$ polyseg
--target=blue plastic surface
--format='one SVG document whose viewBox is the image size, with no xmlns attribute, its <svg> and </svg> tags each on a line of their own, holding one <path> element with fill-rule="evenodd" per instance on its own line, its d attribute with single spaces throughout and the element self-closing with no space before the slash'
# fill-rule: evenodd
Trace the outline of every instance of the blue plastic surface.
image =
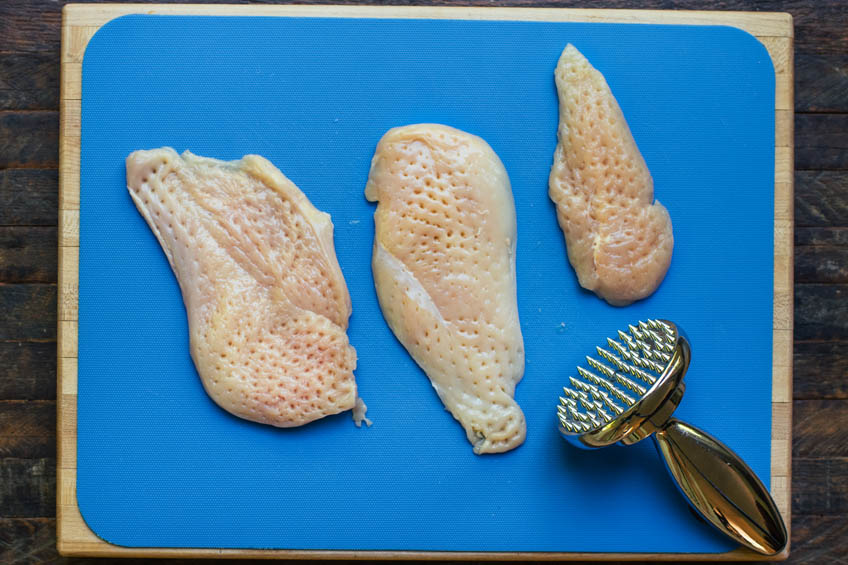
<svg viewBox="0 0 848 565">
<path fill-rule="evenodd" d="M 564 23 L 130 16 L 106 24 L 89 43 L 83 66 L 77 497 L 86 523 L 104 540 L 127 546 L 512 551 L 721 552 L 733 547 L 690 513 L 649 443 L 585 453 L 570 447 L 557 436 L 555 406 L 560 387 L 586 353 L 627 323 L 650 316 L 676 320 L 690 335 L 695 354 L 679 416 L 717 435 L 743 456 L 765 483 L 769 483 L 771 402 L 774 136 L 774 73 L 767 52 L 753 37 L 734 28 Z M 133 150 L 166 145 L 225 160 L 256 152 L 270 159 L 334 220 L 336 248 L 354 305 L 349 335 L 360 356 L 356 377 L 374 426 L 357 430 L 347 413 L 296 429 L 281 430 L 240 420 L 219 409 L 204 393 L 188 353 L 186 317 L 177 283 L 156 240 L 134 207 L 125 188 L 124 158 Z M 443 408 L 425 376 L 391 335 L 378 308 L 370 268 L 374 208 L 362 195 L 375 144 L 389 127 L 419 122 L 442 122 L 481 136 L 497 151 L 510 174 L 517 206 L 519 307 L 527 355 L 526 373 L 516 392 L 529 427 L 525 445 L 505 455 L 474 456 L 461 428 Z M 655 195 L 670 211 L 676 239 L 672 266 L 657 294 L 628 308 L 613 308 L 577 286 L 546 189 L 558 118 L 553 68 L 567 42 L 572 42 L 603 72 L 616 95 L 655 180 Z"/>
</svg>

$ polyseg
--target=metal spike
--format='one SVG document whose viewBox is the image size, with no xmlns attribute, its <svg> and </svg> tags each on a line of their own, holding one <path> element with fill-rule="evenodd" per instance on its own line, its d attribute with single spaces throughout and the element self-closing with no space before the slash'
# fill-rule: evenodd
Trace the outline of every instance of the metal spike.
<svg viewBox="0 0 848 565">
<path fill-rule="evenodd" d="M 625 365 L 622 360 L 611 352 L 602 348 L 599 345 L 596 349 L 599 355 L 603 358 L 611 363 L 620 371 L 625 369 Z"/>
<path fill-rule="evenodd" d="M 632 362 L 637 368 L 646 369 L 660 375 L 664 369 L 664 365 L 661 365 L 653 360 L 648 358 L 644 358 L 634 354 L 630 354 L 625 360 Z"/>
<path fill-rule="evenodd" d="M 647 341 L 637 341 L 637 344 L 644 353 L 644 357 L 666 364 L 671 358 L 669 354 L 654 348 Z"/>
<path fill-rule="evenodd" d="M 670 358 L 673 353 L 675 348 L 674 344 L 664 341 L 658 345 L 660 350 Z"/>
<path fill-rule="evenodd" d="M 616 341 L 611 338 L 607 338 L 607 342 L 610 347 L 616 351 L 619 355 L 623 355 L 627 351 L 622 344 Z"/>
<path fill-rule="evenodd" d="M 560 416 L 572 421 L 577 419 L 576 414 L 578 413 L 577 411 L 565 406 L 558 406 L 557 409 Z"/>
<path fill-rule="evenodd" d="M 657 378 L 653 374 L 634 366 L 629 366 L 629 368 L 627 371 L 630 375 L 634 376 L 651 385 L 655 383 Z"/>
<path fill-rule="evenodd" d="M 650 328 L 649 324 L 645 322 L 640 320 L 638 323 L 640 329 L 644 331 L 646 331 L 650 329 Z"/>
<path fill-rule="evenodd" d="M 626 333 L 618 329 L 618 335 L 621 340 L 627 345 L 629 349 L 636 351 L 638 347 L 632 337 Z"/>
<path fill-rule="evenodd" d="M 561 406 L 570 406 L 576 408 L 577 408 L 577 404 L 575 400 L 571 398 L 569 398 L 559 397 L 560 402 Z"/>
<path fill-rule="evenodd" d="M 628 361 L 632 361 L 633 364 L 622 363 L 624 372 L 636 377 L 652 385 L 656 381 L 656 377 L 652 374 L 644 370 L 646 368 L 653 371 L 653 366 L 657 365 L 655 362 L 635 356 L 628 355 Z"/>
<path fill-rule="evenodd" d="M 645 339 L 644 335 L 638 328 L 631 324 L 628 327 L 631 335 L 638 340 L 643 340 Z"/>
<path fill-rule="evenodd" d="M 599 400 L 595 400 L 595 412 L 600 418 L 604 424 L 608 423 L 612 418 L 610 414 L 604 409 L 604 402 Z"/>
<path fill-rule="evenodd" d="M 658 321 L 654 319 L 648 319 L 647 324 L 650 328 L 655 330 L 659 330 L 660 328 Z"/>
<path fill-rule="evenodd" d="M 665 363 L 671 358 L 666 355 L 660 352 L 651 347 L 646 341 L 642 340 L 637 340 L 637 346 L 641 349 L 643 353 L 643 357 L 648 358 Z"/>
<path fill-rule="evenodd" d="M 655 331 L 649 330 L 649 334 L 653 342 L 653 348 L 664 353 L 669 354 L 673 353 L 674 349 L 674 340 L 665 333 L 661 334 Z M 670 354 L 667 360 L 665 359 L 666 363 L 670 358 Z"/>
<path fill-rule="evenodd" d="M 592 406 L 591 401 L 586 394 L 588 391 L 591 395 L 591 386 L 572 377 L 569 377 L 571 383 L 576 389 L 576 398 L 585 409 L 590 410 Z"/>
<path fill-rule="evenodd" d="M 564 416 L 569 417 L 571 421 L 575 422 L 596 423 L 600 424 L 597 420 L 591 413 L 587 413 L 581 412 L 574 410 L 570 410 L 564 407 L 560 407 L 559 413 Z"/>
<path fill-rule="evenodd" d="M 665 341 L 664 337 L 655 331 L 647 328 L 646 332 L 653 342 L 655 346 L 661 346 Z"/>
<path fill-rule="evenodd" d="M 655 320 L 659 327 L 663 329 L 668 337 L 673 339 L 674 333 L 672 326 L 665 322 L 661 320 Z"/>
<path fill-rule="evenodd" d="M 658 363 L 652 360 L 645 360 L 645 367 L 642 367 L 648 369 L 652 371 L 657 374 L 662 374 L 665 369 L 665 363 Z"/>
<path fill-rule="evenodd" d="M 623 392 L 611 382 L 606 379 L 588 371 L 578 366 L 577 371 L 582 377 L 596 385 L 605 388 L 612 396 L 626 405 L 631 406 L 634 404 L 635 400 Z"/>
<path fill-rule="evenodd" d="M 647 389 L 641 385 L 623 375 L 619 373 L 615 373 L 613 377 L 616 381 L 624 386 L 633 392 L 637 393 L 640 397 L 644 395 Z"/>
<path fill-rule="evenodd" d="M 581 406 L 586 410 L 590 410 L 592 406 L 592 402 L 586 394 L 585 392 L 579 391 L 572 391 L 573 396 L 571 402 L 564 405 L 570 408 L 576 410 Z"/>
<path fill-rule="evenodd" d="M 611 368 L 605 365 L 599 361 L 589 356 L 586 356 L 586 359 L 589 366 L 603 373 L 605 377 L 610 378 L 614 378 L 615 371 Z"/>
<path fill-rule="evenodd" d="M 624 409 L 612 400 L 608 394 L 604 391 L 600 391 L 600 395 L 601 399 L 607 407 L 610 410 L 617 416 L 624 412 Z"/>
<path fill-rule="evenodd" d="M 629 351 L 612 339 L 608 339 L 608 343 L 621 356 L 621 360 L 605 350 L 598 351 L 602 356 L 616 365 L 619 370 L 623 370 L 652 384 L 656 381 L 655 377 L 637 372 L 636 367 L 649 370 L 659 374 L 663 372 L 664 366 L 657 363 L 650 359 L 641 358 L 636 352 Z M 633 365 L 626 364 L 631 362 Z"/>
<path fill-rule="evenodd" d="M 636 343 L 643 356 L 651 357 L 653 353 L 653 349 L 649 343 L 645 340 L 641 339 L 635 339 Z"/>
<path fill-rule="evenodd" d="M 567 431 L 571 433 L 578 433 L 578 430 L 576 426 L 569 421 L 564 421 L 560 419 L 561 424 L 566 430 Z"/>
<path fill-rule="evenodd" d="M 641 396 L 644 395 L 647 389 L 618 372 L 591 357 L 587 356 L 586 358 L 589 365 L 593 368 L 603 373 L 606 379 L 612 379 L 625 387 L 631 391 L 636 393 Z M 595 376 L 601 382 L 591 381 L 595 384 L 603 386 L 609 390 L 614 386 L 610 380 L 608 387 L 605 381 Z M 626 365 L 610 354 L 614 364 L 617 363 L 621 370 L 626 370 Z M 602 353 L 605 350 L 598 348 Z"/>
<path fill-rule="evenodd" d="M 612 400 L 607 392 L 591 384 L 585 383 L 578 381 L 579 385 L 585 389 L 585 391 L 589 392 L 596 401 L 601 401 L 610 410 L 617 415 L 622 413 L 623 409 L 618 404 Z"/>
</svg>

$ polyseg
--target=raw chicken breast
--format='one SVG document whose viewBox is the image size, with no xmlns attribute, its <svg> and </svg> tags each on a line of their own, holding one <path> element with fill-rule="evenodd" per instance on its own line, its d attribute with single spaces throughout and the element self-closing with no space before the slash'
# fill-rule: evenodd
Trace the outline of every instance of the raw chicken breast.
<svg viewBox="0 0 848 565">
<path fill-rule="evenodd" d="M 179 282 L 188 316 L 191 355 L 208 395 L 222 408 L 241 418 L 280 427 L 298 426 L 322 417 L 354 408 L 357 397 L 354 376 L 356 354 L 345 333 L 351 311 L 350 298 L 333 248 L 333 227 L 329 215 L 315 209 L 304 194 L 265 158 L 251 154 L 237 161 L 224 162 L 164 148 L 131 153 L 126 162 L 128 188 L 132 199 L 158 239 Z"/>
<path fill-rule="evenodd" d="M 525 419 L 512 394 L 524 371 L 524 352 L 517 307 L 515 265 L 516 233 L 515 209 L 508 176 L 499 158 L 483 139 L 444 125 L 422 124 L 391 129 L 381 138 L 374 155 L 365 193 L 367 200 L 380 202 L 375 213 L 375 236 L 372 265 L 380 305 L 390 328 L 426 373 L 448 411 L 462 424 L 475 453 L 503 452 L 519 446 L 525 438 Z"/>
<path fill-rule="evenodd" d="M 612 305 L 625 305 L 648 296 L 656 290 L 669 268 L 673 246 L 672 226 L 668 212 L 659 202 L 654 202 L 652 178 L 638 149 L 623 115 L 604 78 L 575 47 L 569 44 L 562 54 L 555 72 L 560 108 L 558 143 L 549 180 L 549 195 L 556 205 L 559 224 L 565 235 L 569 259 L 577 274 L 580 285 L 593 291 Z"/>
</svg>

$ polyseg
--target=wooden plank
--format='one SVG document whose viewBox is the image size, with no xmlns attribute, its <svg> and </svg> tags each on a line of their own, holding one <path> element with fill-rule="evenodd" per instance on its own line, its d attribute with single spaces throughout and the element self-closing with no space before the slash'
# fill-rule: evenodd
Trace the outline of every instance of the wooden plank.
<svg viewBox="0 0 848 565">
<path fill-rule="evenodd" d="M 763 37 L 759 39 L 766 48 L 772 60 L 775 72 L 776 83 L 775 100 L 775 110 L 780 111 L 792 111 L 794 106 L 793 96 L 794 82 L 792 78 L 793 68 L 793 39 L 789 37 Z"/>
<path fill-rule="evenodd" d="M 805 227 L 838 226 L 848 227 L 848 171 L 797 171 L 795 175 L 796 184 L 795 203 L 796 225 Z"/>
<path fill-rule="evenodd" d="M 61 16 L 56 6 L 49 6 L 39 5 L 33 2 L 0 2 L 0 35 L 6 44 L 15 47 L 17 51 L 28 52 L 57 52 L 59 47 L 55 31 L 61 22 Z"/>
<path fill-rule="evenodd" d="M 848 35 L 845 31 L 848 11 L 844 1 L 828 0 L 824 2 L 812 2 L 808 0 L 716 0 L 708 5 L 698 0 L 645 0 L 637 6 L 646 9 L 703 9 L 708 6 L 711 10 L 754 10 L 760 12 L 789 12 L 793 15 L 797 32 L 797 41 L 800 51 L 819 54 L 843 54 L 848 52 Z M 6 37 L 8 45 L 17 51 L 28 52 L 57 52 L 59 48 L 59 38 L 57 34 L 60 4 L 30 0 L 18 3 L 0 4 L 0 37 Z M 492 6 L 491 0 L 418 0 L 417 4 L 437 4 L 460 3 L 468 5 Z M 631 9 L 635 6 L 631 0 L 605 0 L 591 4 L 597 8 L 612 8 Z M 539 0 L 511 0 L 510 5 L 532 7 L 540 5 Z M 573 1 L 555 3 L 563 7 L 581 4 Z M 780 33 L 764 33 L 753 31 L 754 35 L 783 35 Z M 368 0 L 362 3 L 380 3 L 380 0 Z M 779 32 L 781 26 L 775 25 L 772 31 Z"/>
<path fill-rule="evenodd" d="M 79 225 L 80 217 L 79 210 L 60 210 L 59 235 L 59 247 L 79 247 Z"/>
<path fill-rule="evenodd" d="M 775 147 L 792 147 L 794 143 L 794 114 L 792 110 L 776 110 L 775 115 Z"/>
<path fill-rule="evenodd" d="M 848 285 L 842 284 L 811 284 L 801 283 L 795 286 L 795 310 L 797 314 L 795 326 L 795 340 L 811 340 L 834 339 L 848 340 Z"/>
<path fill-rule="evenodd" d="M 793 74 L 793 42 L 791 37 L 773 36 L 769 36 L 758 39 L 766 48 L 772 61 L 776 76 L 788 76 Z M 777 106 L 778 109 L 783 109 L 781 106 Z M 792 110 L 792 106 L 786 109 Z"/>
<path fill-rule="evenodd" d="M 795 242 L 795 277 L 798 282 L 829 283 L 848 283 L 848 228 L 804 228 L 796 231 Z"/>
<path fill-rule="evenodd" d="M 0 110 L 54 110 L 58 107 L 59 84 L 58 68 L 55 63 L 55 56 L 51 53 L 38 53 L 0 52 Z"/>
<path fill-rule="evenodd" d="M 798 400 L 793 403 L 794 418 L 793 425 L 793 456 L 798 457 L 821 457 L 825 458 L 842 457 L 848 457 L 848 444 L 844 437 L 844 430 L 848 428 L 848 400 L 818 400 Z"/>
<path fill-rule="evenodd" d="M 800 114 L 796 117 L 795 126 L 795 166 L 800 170 L 841 170 L 848 169 L 848 114 Z"/>
<path fill-rule="evenodd" d="M 775 148 L 775 182 L 780 185 L 784 185 L 793 181 L 792 174 L 794 164 L 794 147 L 781 147 L 779 146 Z"/>
<path fill-rule="evenodd" d="M 796 55 L 795 90 L 797 94 L 795 109 L 798 112 L 848 113 L 848 96 L 844 93 L 848 92 L 848 53 L 830 53 L 826 54 L 801 52 Z"/>
<path fill-rule="evenodd" d="M 53 227 L 34 227 L 16 226 L 14 227 L 0 227 L 0 280 L 9 283 L 34 282 L 55 282 L 57 269 L 56 252 L 57 229 Z"/>
<path fill-rule="evenodd" d="M 56 226 L 57 222 L 58 196 L 58 170 L 12 169 L 0 170 L 0 225 Z"/>
<path fill-rule="evenodd" d="M 0 342 L 0 400 L 41 400 L 46 399 L 55 400 L 56 396 L 55 378 L 57 366 L 56 361 L 56 344 L 49 342 L 43 343 L 14 341 L 12 342 Z"/>
<path fill-rule="evenodd" d="M 99 24 L 91 25 L 73 24 L 75 25 L 62 26 L 62 52 L 61 63 L 82 63 L 85 49 L 89 41 L 93 36 L 102 24 L 108 21 L 108 18 Z M 68 5 L 65 10 L 74 10 L 76 5 Z M 62 99 L 66 99 L 63 93 Z"/>
<path fill-rule="evenodd" d="M 794 384 L 794 399 L 848 399 L 848 356 L 846 352 L 848 346 L 847 342 L 826 341 L 828 342 L 800 342 L 795 345 L 794 358 L 795 375 Z"/>
<path fill-rule="evenodd" d="M 79 286 L 78 282 L 79 256 L 79 246 L 63 246 L 59 248 L 59 266 L 60 270 L 59 275 L 59 295 L 58 304 L 59 306 L 58 317 L 59 322 L 68 321 L 74 321 L 78 320 L 78 314 Z"/>
<path fill-rule="evenodd" d="M 56 156 L 58 152 L 58 112 L 51 111 L 10 112 L 0 112 L 0 168 L 57 168 Z"/>
<path fill-rule="evenodd" d="M 773 376 L 772 399 L 773 403 L 788 402 L 792 402 L 793 362 L 793 330 L 791 329 L 774 329 L 773 334 Z"/>
<path fill-rule="evenodd" d="M 791 457 L 790 440 L 792 433 L 791 418 L 792 404 L 789 400 L 788 402 L 774 402 L 772 416 L 772 450 L 771 454 L 772 458 L 771 468 L 772 478 L 779 477 L 789 478 L 791 469 L 790 465 Z M 784 516 L 789 516 L 788 512 L 788 508 L 780 508 Z"/>
<path fill-rule="evenodd" d="M 799 516 L 793 523 L 793 565 L 819 565 L 826 564 L 841 565 L 845 563 L 846 549 L 845 541 L 848 537 L 848 520 L 843 516 L 829 516 L 811 515 L 813 516 Z"/>
<path fill-rule="evenodd" d="M 789 517 L 792 365 L 792 202 L 793 135 L 792 20 L 788 14 L 752 13 L 570 10 L 538 8 L 528 9 L 480 7 L 338 6 L 209 6 L 108 4 L 104 5 L 68 5 L 64 10 L 61 90 L 63 112 L 60 158 L 61 187 L 60 206 L 63 211 L 61 219 L 60 288 L 67 301 L 61 301 L 59 340 L 59 465 L 58 548 L 62 554 L 112 556 L 202 557 L 268 557 L 438 559 L 473 560 L 482 559 L 618 559 L 651 558 L 675 561 L 700 557 L 692 554 L 678 555 L 497 553 L 265 551 L 129 548 L 116 547 L 97 538 L 85 524 L 77 508 L 74 485 L 76 477 L 76 347 L 77 331 L 73 305 L 77 300 L 71 281 L 77 282 L 78 273 L 72 267 L 79 238 L 79 106 L 82 56 L 89 39 L 104 22 L 126 13 L 305 16 L 342 17 L 497 19 L 548 21 L 595 21 L 633 23 L 672 23 L 734 25 L 758 36 L 773 56 L 776 70 L 775 249 L 775 306 L 772 469 L 772 491 L 782 513 Z M 751 553 L 738 551 L 705 557 L 717 560 L 751 559 Z"/>
<path fill-rule="evenodd" d="M 37 284 L 18 284 L 12 285 L 0 284 L 0 310 L 3 314 L 0 318 L 0 340 L 29 341 L 53 341 L 56 337 L 56 328 L 55 323 L 57 290 L 55 285 Z"/>
<path fill-rule="evenodd" d="M 848 514 L 848 457 L 841 457 L 822 459 L 805 458 L 795 458 L 793 473 L 798 479 L 799 488 L 794 490 L 792 504 L 794 512 L 805 514 L 844 515 Z"/>
<path fill-rule="evenodd" d="M 62 83 L 65 89 L 62 93 L 62 100 L 81 100 L 82 94 L 82 63 L 67 62 L 62 64 Z"/>
<path fill-rule="evenodd" d="M 68 469 L 73 471 L 75 481 L 77 448 L 76 439 L 76 419 L 77 397 L 75 392 L 74 394 L 61 394 L 59 400 L 57 408 L 59 413 L 57 447 L 57 466 L 61 469 Z M 60 358 L 59 365 L 66 367 L 74 367 L 73 371 L 74 375 L 72 379 L 66 375 L 63 380 L 72 380 L 76 383 L 76 359 L 71 365 L 68 358 Z"/>
<path fill-rule="evenodd" d="M 80 142 L 79 129 L 74 132 L 70 132 L 62 136 L 59 151 L 59 210 L 79 210 L 80 162 Z M 67 101 L 69 106 L 71 101 Z"/>
<path fill-rule="evenodd" d="M 62 358 L 70 357 L 74 358 L 77 357 L 78 345 L 77 328 L 78 326 L 77 321 L 67 320 L 60 320 L 58 323 L 58 335 L 57 339 L 58 345 L 58 356 Z"/>
<path fill-rule="evenodd" d="M 793 37 L 792 18 L 788 13 L 751 12 L 685 11 L 615 9 L 507 8 L 460 6 L 416 6 L 292 5 L 260 6 L 161 4 L 105 4 L 99 5 L 72 4 L 65 6 L 63 27 L 99 27 L 111 19 L 130 13 L 172 15 L 181 14 L 361 18 L 404 18 L 502 20 L 623 23 L 652 23 L 698 25 L 725 25 L 737 27 L 757 36 Z M 76 51 L 68 51 L 68 55 L 76 55 Z M 63 56 L 63 61 L 72 60 Z"/>
<path fill-rule="evenodd" d="M 55 451 L 56 403 L 52 401 L 0 401 L 0 458 L 53 458 Z"/>
<path fill-rule="evenodd" d="M 0 458 L 0 518 L 17 517 L 41 517 L 54 515 L 55 509 L 55 494 L 56 466 L 54 456 L 47 458 Z"/>
<path fill-rule="evenodd" d="M 40 517 L 38 518 L 0 518 L 0 563 L 14 564 L 19 563 L 50 563 L 55 562 L 57 557 L 55 549 L 55 522 L 53 518 Z"/>
</svg>

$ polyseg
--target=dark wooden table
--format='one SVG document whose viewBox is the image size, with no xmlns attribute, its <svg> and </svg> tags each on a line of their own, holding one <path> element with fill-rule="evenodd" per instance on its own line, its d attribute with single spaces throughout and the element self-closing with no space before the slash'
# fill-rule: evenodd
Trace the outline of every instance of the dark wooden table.
<svg viewBox="0 0 848 565">
<path fill-rule="evenodd" d="M 791 12 L 795 19 L 795 320 L 792 515 L 792 563 L 848 564 L 848 291 L 848 0 L 641 0 L 560 1 L 514 0 L 501 4 L 494 1 L 476 0 L 462 4 L 569 7 L 739 10 Z M 62 0 L 0 0 L 0 563 L 89 560 L 59 558 L 55 550 L 56 350 L 59 53 Z"/>
</svg>

